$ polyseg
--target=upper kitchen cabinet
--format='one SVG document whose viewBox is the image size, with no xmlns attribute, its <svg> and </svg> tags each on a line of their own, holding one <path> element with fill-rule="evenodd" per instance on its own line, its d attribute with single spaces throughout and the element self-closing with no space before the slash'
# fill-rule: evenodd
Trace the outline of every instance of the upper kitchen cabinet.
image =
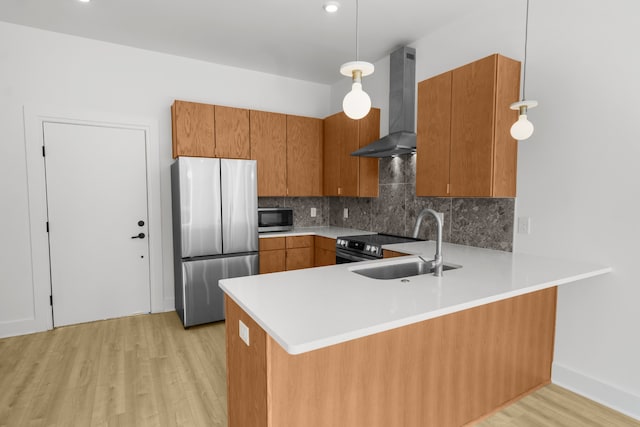
<svg viewBox="0 0 640 427">
<path fill-rule="evenodd" d="M 184 156 L 250 159 L 250 151 L 249 110 L 176 100 L 171 108 L 172 118 L 173 157 Z"/>
<path fill-rule="evenodd" d="M 378 197 L 378 168 L 379 160 L 375 158 L 354 157 L 349 155 L 354 151 L 380 138 L 379 137 L 380 109 L 372 108 L 367 116 L 360 120 L 352 120 L 342 112 L 337 113 L 324 119 L 324 175 L 323 190 L 325 196 Z"/>
<path fill-rule="evenodd" d="M 249 159 L 251 154 L 250 145 L 249 110 L 215 105 L 215 157 L 224 158 L 245 159 Z"/>
<path fill-rule="evenodd" d="M 286 133 L 287 137 L 286 152 L 286 161 L 288 196 L 322 196 L 323 154 L 323 120 L 314 118 L 286 115 Z"/>
<path fill-rule="evenodd" d="M 416 191 L 417 196 L 468 197 L 516 197 L 517 142 L 509 135 L 510 125 L 517 120 L 517 112 L 509 109 L 510 104 L 519 98 L 520 62 L 495 54 L 421 82 L 418 86 L 418 113 Z"/>
<path fill-rule="evenodd" d="M 258 196 L 262 197 L 269 196 L 286 196 L 287 186 L 287 164 L 286 160 L 287 154 L 287 117 L 283 114 L 250 110 L 250 119 L 251 159 L 257 160 L 258 182 Z"/>
<path fill-rule="evenodd" d="M 213 105 L 181 101 L 176 100 L 171 108 L 172 118 L 172 135 L 173 157 L 183 156 L 204 157 L 215 157 L 215 113 Z"/>
</svg>

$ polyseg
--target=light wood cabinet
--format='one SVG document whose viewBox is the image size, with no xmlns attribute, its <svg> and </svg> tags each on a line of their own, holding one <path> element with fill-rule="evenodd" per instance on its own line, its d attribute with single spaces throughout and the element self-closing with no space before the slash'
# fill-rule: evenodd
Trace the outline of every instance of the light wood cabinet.
<svg viewBox="0 0 640 427">
<path fill-rule="evenodd" d="M 318 267 L 321 266 L 334 265 L 336 262 L 336 252 L 335 248 L 336 244 L 336 239 L 328 238 L 320 236 L 315 236 L 314 241 L 315 251 L 314 262 L 314 266 Z"/>
<path fill-rule="evenodd" d="M 249 110 L 244 109 L 220 106 L 215 105 L 215 157 L 223 158 L 244 159 L 250 159 L 250 140 L 249 117 Z"/>
<path fill-rule="evenodd" d="M 172 135 L 173 157 L 184 156 L 250 159 L 249 122 L 249 110 L 176 100 L 171 108 L 172 118 Z"/>
<path fill-rule="evenodd" d="M 289 115 L 176 100 L 171 108 L 172 122 L 173 157 L 184 156 L 229 158 L 258 160 L 258 196 L 287 196 L 310 197 L 323 195 L 323 120 L 315 118 Z"/>
<path fill-rule="evenodd" d="M 396 257 L 407 256 L 408 254 L 403 253 L 391 250 L 388 250 L 384 249 L 383 252 L 383 257 L 386 258 L 391 258 Z"/>
<path fill-rule="evenodd" d="M 309 235 L 305 236 L 297 236 L 275 237 L 263 238 L 259 239 L 260 270 L 260 274 L 292 270 L 314 267 L 314 236 Z"/>
<path fill-rule="evenodd" d="M 337 113 L 324 119 L 324 173 L 323 192 L 325 196 L 378 197 L 378 168 L 379 160 L 375 158 L 356 157 L 349 155 L 354 151 L 374 141 L 379 139 L 380 110 L 374 107 L 366 117 L 360 120 L 352 120 L 342 112 Z"/>
<path fill-rule="evenodd" d="M 273 196 L 286 196 L 287 186 L 287 140 L 286 115 L 252 110 L 250 114 L 250 125 L 251 159 L 257 160 L 258 186 L 258 197 Z"/>
<path fill-rule="evenodd" d="M 171 107 L 172 121 L 172 150 L 173 158 L 180 156 L 205 157 L 215 157 L 215 114 L 213 105 L 181 101 L 176 100 Z"/>
<path fill-rule="evenodd" d="M 228 427 L 304 426 L 309 427 L 338 426 L 363 427 L 385 427 L 389 426 L 420 427 L 428 426 L 449 427 L 472 425 L 507 403 L 550 382 L 553 357 L 557 291 L 555 287 L 475 307 L 296 355 L 289 354 L 229 297 L 225 296 L 227 319 L 226 323 Z M 251 345 L 247 345 L 239 336 L 240 320 L 251 330 Z"/>
<path fill-rule="evenodd" d="M 263 238 L 259 239 L 259 263 L 260 267 L 259 270 L 260 274 L 270 273 L 274 272 L 285 271 L 286 266 L 285 263 L 286 254 L 285 237 L 277 237 L 275 238 Z"/>
<path fill-rule="evenodd" d="M 314 236 L 308 235 L 310 236 L 294 236 L 286 237 L 286 271 L 299 269 L 310 268 L 314 266 Z"/>
<path fill-rule="evenodd" d="M 516 189 L 517 142 L 509 135 L 510 125 L 517 120 L 517 112 L 509 109 L 509 105 L 518 100 L 520 75 L 520 62 L 495 54 L 418 83 L 418 118 L 416 184 L 416 195 L 421 196 L 469 197 L 515 197 Z"/>
<path fill-rule="evenodd" d="M 291 115 L 287 115 L 286 123 L 287 143 L 287 153 L 286 157 L 287 169 L 287 196 L 322 196 L 322 181 L 323 169 L 322 165 L 323 123 L 321 119 Z"/>
</svg>

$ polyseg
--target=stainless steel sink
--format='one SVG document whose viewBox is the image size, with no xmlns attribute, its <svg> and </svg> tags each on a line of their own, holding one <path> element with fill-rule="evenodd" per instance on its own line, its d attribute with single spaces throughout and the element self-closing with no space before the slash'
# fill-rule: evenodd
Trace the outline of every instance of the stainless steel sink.
<svg viewBox="0 0 640 427">
<path fill-rule="evenodd" d="M 353 269 L 350 271 L 374 279 L 387 280 L 410 277 L 425 274 L 430 274 L 434 272 L 433 261 L 425 261 L 421 259 L 412 259 L 412 260 L 400 263 L 387 264 Z M 463 266 L 445 263 L 443 266 L 444 271 L 461 268 Z"/>
</svg>

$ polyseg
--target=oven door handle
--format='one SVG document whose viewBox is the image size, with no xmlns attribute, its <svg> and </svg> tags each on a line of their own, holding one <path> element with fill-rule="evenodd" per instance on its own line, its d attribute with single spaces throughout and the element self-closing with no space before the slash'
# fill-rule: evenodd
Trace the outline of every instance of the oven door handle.
<svg viewBox="0 0 640 427">
<path fill-rule="evenodd" d="M 340 250 L 336 250 L 336 257 L 338 257 L 346 259 L 352 262 L 358 262 L 368 260 L 373 260 L 377 258 L 375 258 L 363 256 L 354 255 L 350 253 Z"/>
</svg>

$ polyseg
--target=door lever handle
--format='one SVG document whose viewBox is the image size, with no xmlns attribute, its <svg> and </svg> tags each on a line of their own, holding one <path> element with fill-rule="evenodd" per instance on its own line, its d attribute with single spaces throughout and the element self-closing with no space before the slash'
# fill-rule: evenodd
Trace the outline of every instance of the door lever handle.
<svg viewBox="0 0 640 427">
<path fill-rule="evenodd" d="M 137 239 L 138 238 L 143 239 L 145 238 L 145 234 L 143 233 L 139 233 L 138 235 L 130 237 L 133 239 Z"/>
</svg>

